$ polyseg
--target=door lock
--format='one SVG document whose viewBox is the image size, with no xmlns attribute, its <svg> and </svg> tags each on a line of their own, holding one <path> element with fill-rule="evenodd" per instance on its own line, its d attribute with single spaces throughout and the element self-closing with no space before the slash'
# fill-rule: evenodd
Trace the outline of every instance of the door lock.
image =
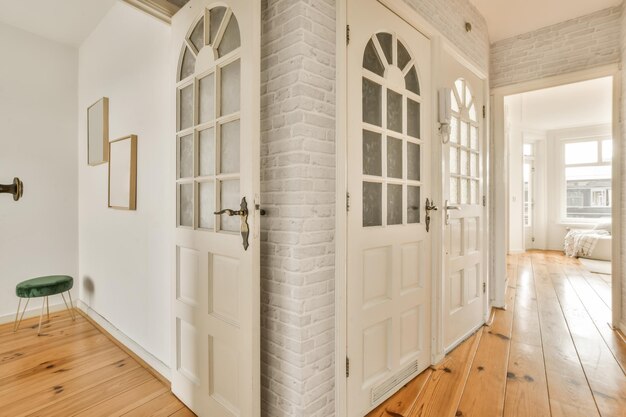
<svg viewBox="0 0 626 417">
<path fill-rule="evenodd" d="M 425 209 L 426 213 L 425 217 L 426 231 L 429 232 L 430 226 L 430 211 L 437 211 L 438 207 L 432 202 L 427 198 L 426 200 Z"/>
<path fill-rule="evenodd" d="M 240 226 L 240 231 L 243 241 L 243 246 L 245 251 L 249 246 L 249 231 L 248 218 L 249 210 L 248 212 L 247 202 L 244 196 L 241 201 L 240 208 L 239 210 L 228 209 L 224 209 L 219 211 L 214 212 L 215 215 L 219 215 L 226 214 L 229 216 L 240 216 L 241 221 Z"/>
</svg>

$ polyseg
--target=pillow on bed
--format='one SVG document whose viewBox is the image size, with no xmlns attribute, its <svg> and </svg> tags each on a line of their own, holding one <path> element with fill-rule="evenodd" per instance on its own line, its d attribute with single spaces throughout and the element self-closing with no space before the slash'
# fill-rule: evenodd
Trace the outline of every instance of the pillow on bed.
<svg viewBox="0 0 626 417">
<path fill-rule="evenodd" d="M 595 225 L 594 230 L 601 230 L 611 233 L 611 228 L 612 226 L 610 221 L 606 222 L 602 222 Z"/>
</svg>

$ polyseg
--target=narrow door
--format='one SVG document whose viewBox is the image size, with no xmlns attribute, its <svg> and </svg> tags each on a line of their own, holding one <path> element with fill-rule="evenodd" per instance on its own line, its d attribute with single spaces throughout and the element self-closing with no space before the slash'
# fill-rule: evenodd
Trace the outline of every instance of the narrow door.
<svg viewBox="0 0 626 417">
<path fill-rule="evenodd" d="M 173 59 L 176 65 L 176 133 L 172 138 L 176 169 L 175 263 L 172 293 L 172 391 L 199 416 L 258 416 L 260 407 L 259 306 L 259 260 L 258 219 L 255 204 L 259 189 L 259 62 L 260 16 L 259 3 L 245 0 L 191 0 L 172 19 Z"/>
<path fill-rule="evenodd" d="M 535 173 L 534 154 L 534 143 L 523 143 L 523 193 L 523 214 L 524 236 L 524 245 L 526 250 L 533 249 L 535 245 L 534 226 L 535 223 L 534 214 L 535 189 L 534 184 Z"/>
<path fill-rule="evenodd" d="M 484 257 L 483 220 L 484 207 L 483 192 L 483 155 L 484 151 L 483 128 L 483 104 L 482 81 L 445 51 L 443 57 L 443 67 L 444 85 L 451 89 L 451 130 L 448 143 L 443 146 L 443 163 L 445 176 L 444 189 L 444 237 L 443 299 L 444 349 L 449 351 L 484 322 L 483 305 L 486 290 Z"/>
<path fill-rule="evenodd" d="M 348 416 L 361 416 L 391 395 L 406 382 L 430 365 L 430 304 L 431 272 L 430 257 L 431 245 L 425 202 L 430 196 L 431 115 L 430 110 L 430 41 L 418 31 L 375 0 L 350 0 L 348 4 L 348 22 L 350 26 L 350 42 L 348 46 L 348 181 L 349 200 L 348 225 L 348 272 L 347 294 L 349 375 L 348 380 Z"/>
</svg>

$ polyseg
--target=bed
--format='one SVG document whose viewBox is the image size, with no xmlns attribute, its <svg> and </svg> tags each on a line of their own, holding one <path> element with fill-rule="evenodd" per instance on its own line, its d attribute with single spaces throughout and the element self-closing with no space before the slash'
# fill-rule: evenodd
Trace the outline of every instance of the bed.
<svg viewBox="0 0 626 417">
<path fill-rule="evenodd" d="M 564 246 L 564 251 L 567 256 L 606 261 L 611 261 L 612 248 L 611 223 L 599 223 L 592 229 L 570 229 L 565 237 Z"/>
</svg>

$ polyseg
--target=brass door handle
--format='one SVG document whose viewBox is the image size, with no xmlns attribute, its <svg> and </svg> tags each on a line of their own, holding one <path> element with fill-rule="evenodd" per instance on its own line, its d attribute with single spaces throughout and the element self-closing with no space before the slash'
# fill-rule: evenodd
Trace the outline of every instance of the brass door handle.
<svg viewBox="0 0 626 417">
<path fill-rule="evenodd" d="M 427 197 L 425 207 L 426 214 L 425 217 L 426 228 L 426 231 L 429 232 L 430 226 L 430 211 L 437 211 L 438 207 L 432 202 Z"/>
<path fill-rule="evenodd" d="M 0 193 L 8 193 L 13 195 L 14 201 L 17 201 L 22 197 L 23 193 L 23 182 L 19 178 L 15 177 L 12 184 L 0 184 Z"/>
<path fill-rule="evenodd" d="M 247 202 L 244 196 L 241 201 L 240 208 L 239 210 L 227 209 L 223 209 L 219 211 L 214 212 L 215 215 L 219 215 L 226 214 L 229 216 L 240 216 L 241 218 L 240 232 L 243 240 L 243 246 L 245 251 L 249 246 L 249 231 L 248 218 L 249 210 L 248 212 Z"/>
</svg>

